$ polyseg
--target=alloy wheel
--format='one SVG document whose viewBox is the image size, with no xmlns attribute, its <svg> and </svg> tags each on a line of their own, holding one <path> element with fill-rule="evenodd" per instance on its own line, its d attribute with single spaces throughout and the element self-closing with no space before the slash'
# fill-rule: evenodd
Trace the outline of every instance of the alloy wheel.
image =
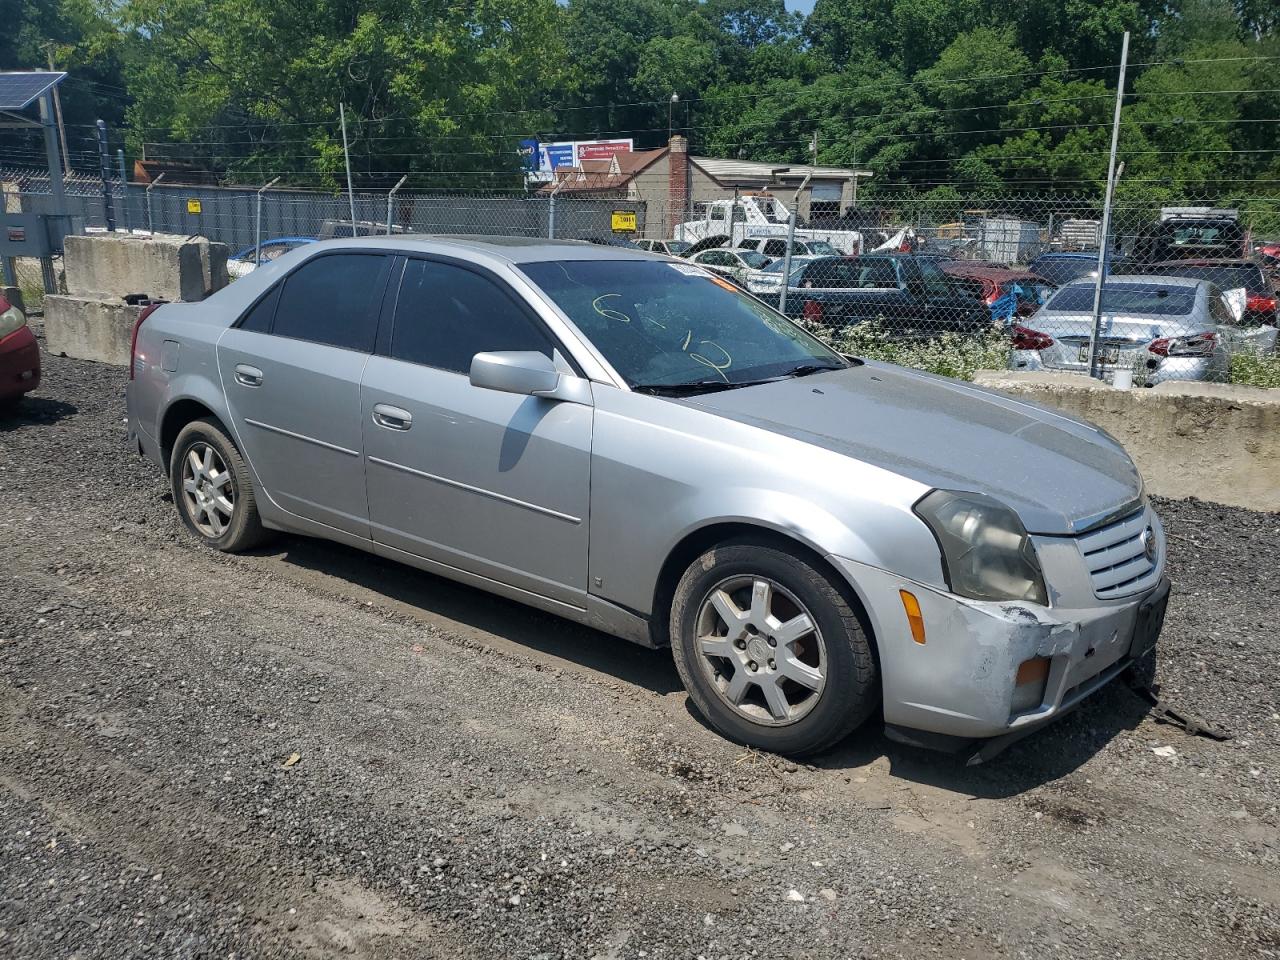
<svg viewBox="0 0 1280 960">
<path fill-rule="evenodd" d="M 235 509 L 235 490 L 231 472 L 216 449 L 203 441 L 192 444 L 183 460 L 182 475 L 182 490 L 188 516 L 199 531 L 206 536 L 215 539 L 220 538 L 230 525 Z"/>
<path fill-rule="evenodd" d="M 717 694 L 733 709 L 755 723 L 778 726 L 796 723 L 817 705 L 825 686 L 826 648 L 815 619 L 795 595 L 775 581 L 763 576 L 734 576 L 711 589 L 701 603 L 696 620 L 696 641 L 702 667 Z"/>
</svg>

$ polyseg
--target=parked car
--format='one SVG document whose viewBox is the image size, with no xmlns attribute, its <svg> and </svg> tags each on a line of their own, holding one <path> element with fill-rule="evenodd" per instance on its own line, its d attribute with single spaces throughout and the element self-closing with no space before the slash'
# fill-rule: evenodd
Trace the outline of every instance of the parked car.
<svg viewBox="0 0 1280 960">
<path fill-rule="evenodd" d="M 1167 207 L 1162 209 L 1158 219 L 1142 228 L 1129 246 L 1126 259 L 1140 264 L 1185 258 L 1240 258 L 1248 255 L 1247 233 L 1239 221 L 1238 211 L 1233 209 L 1201 207 Z"/>
<path fill-rule="evenodd" d="M 129 441 L 168 472 L 175 507 L 191 536 L 215 550 L 243 550 L 276 529 L 334 539 L 654 647 L 668 646 L 697 710 L 723 735 L 784 755 L 820 751 L 881 712 L 891 735 L 913 742 L 976 748 L 977 760 L 1069 709 L 1152 650 L 1167 602 L 1163 533 L 1133 462 L 1110 436 L 1087 423 L 964 384 L 883 363 L 847 360 L 755 299 L 688 265 L 637 251 L 521 238 L 389 238 L 336 241 L 299 248 L 200 302 L 161 305 L 138 321 L 127 392 Z"/>
<path fill-rule="evenodd" d="M 1131 272 L 1147 275 L 1186 277 L 1210 281 L 1227 296 L 1234 309 L 1239 308 L 1238 315 L 1240 323 L 1245 326 L 1268 325 L 1275 326 L 1277 322 L 1277 291 L 1259 264 L 1250 260 L 1203 260 L 1187 259 L 1148 264 L 1131 268 Z M 1232 291 L 1243 291 L 1239 295 Z"/>
<path fill-rule="evenodd" d="M 978 261 L 946 261 L 938 267 L 953 280 L 961 290 L 988 305 L 993 323 L 1007 324 L 1013 317 L 1025 317 L 1034 314 L 1046 301 L 1057 287 L 1030 271 L 997 266 Z"/>
<path fill-rule="evenodd" d="M 1121 275 L 1107 278 L 1102 291 L 1100 333 L 1096 353 L 1106 380 L 1112 379 L 1116 369 L 1133 369 L 1136 383 L 1151 385 L 1168 380 L 1224 380 L 1229 365 L 1225 339 L 1236 322 L 1220 292 L 1208 281 L 1191 279 Z M 1012 368 L 1088 372 L 1095 282 L 1083 280 L 1070 283 L 1058 290 L 1034 317 L 1013 327 Z"/>
<path fill-rule="evenodd" d="M 256 246 L 247 247 L 228 258 L 228 272 L 232 278 L 242 277 L 253 270 L 258 265 L 257 260 L 270 261 L 299 246 L 316 242 L 316 238 L 295 236 L 275 238 L 264 241 L 261 245 L 261 254 L 255 258 Z"/>
<path fill-rule="evenodd" d="M 757 251 L 771 258 L 781 258 L 785 256 L 787 248 L 786 238 L 778 237 L 776 238 L 746 238 L 739 243 L 738 249 L 748 249 Z M 792 256 L 841 256 L 841 252 L 825 240 L 797 240 L 792 242 Z"/>
<path fill-rule="evenodd" d="M 636 247 L 641 250 L 681 257 L 686 255 L 692 244 L 686 241 L 670 239 L 666 240 L 657 240 L 641 239 L 635 241 Z"/>
<path fill-rule="evenodd" d="M 41 360 L 37 342 L 21 309 L 0 294 L 0 407 L 12 405 L 39 386 L 41 377 Z"/>
<path fill-rule="evenodd" d="M 1097 276 L 1098 251 L 1086 252 L 1048 252 L 1040 254 L 1030 261 L 1027 266 L 1028 271 L 1059 287 L 1082 277 Z"/>
<path fill-rule="evenodd" d="M 774 261 L 761 269 L 749 272 L 745 279 L 745 287 L 748 291 L 761 297 L 776 305 L 779 301 L 783 270 L 787 261 L 783 258 Z M 798 284 L 803 275 L 804 267 L 815 260 L 816 256 L 792 256 L 789 290 L 789 296 L 798 292 Z"/>
<path fill-rule="evenodd" d="M 741 286 L 745 286 L 748 275 L 771 264 L 770 258 L 752 250 L 715 248 L 694 254 L 689 259 L 693 262 Z"/>
<path fill-rule="evenodd" d="M 975 333 L 990 327 L 989 310 L 958 289 L 933 261 L 918 259 L 909 254 L 880 253 L 851 258 L 816 258 L 807 263 L 802 274 L 791 282 L 799 291 L 788 296 L 786 315 L 811 327 L 834 327 L 875 321 L 892 333 L 910 336 L 931 336 L 946 332 Z M 770 296 L 768 303 L 777 303 L 777 297 Z"/>
</svg>

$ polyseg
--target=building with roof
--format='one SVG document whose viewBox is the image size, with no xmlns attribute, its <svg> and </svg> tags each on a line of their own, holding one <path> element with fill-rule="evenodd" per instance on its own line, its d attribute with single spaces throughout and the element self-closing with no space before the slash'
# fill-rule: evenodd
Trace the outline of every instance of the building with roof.
<svg viewBox="0 0 1280 960">
<path fill-rule="evenodd" d="M 801 218 L 808 220 L 840 217 L 856 204 L 858 180 L 872 177 L 872 171 L 850 168 L 761 162 L 690 156 L 687 138 L 676 134 L 665 148 L 619 153 L 607 159 L 583 160 L 579 166 L 556 168 L 553 180 L 538 188 L 541 196 L 615 198 L 647 203 L 646 236 L 670 237 L 675 225 L 697 217 L 700 205 L 746 193 L 766 191 L 790 207 L 797 204 Z"/>
</svg>

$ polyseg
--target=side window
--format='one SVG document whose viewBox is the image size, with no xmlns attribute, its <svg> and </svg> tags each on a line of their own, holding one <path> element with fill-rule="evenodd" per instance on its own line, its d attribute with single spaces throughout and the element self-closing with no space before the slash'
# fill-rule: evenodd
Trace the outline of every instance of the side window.
<svg viewBox="0 0 1280 960">
<path fill-rule="evenodd" d="M 375 340 L 377 314 L 374 308 L 386 260 L 383 255 L 339 254 L 317 257 L 307 262 L 285 280 L 272 330 L 273 334 L 354 350 L 371 351 Z"/>
<path fill-rule="evenodd" d="M 244 315 L 239 324 L 240 329 L 261 333 L 270 333 L 282 286 L 278 283 Z"/>
<path fill-rule="evenodd" d="M 870 289 L 896 288 L 898 284 L 897 274 L 892 261 L 885 259 L 875 259 L 862 262 L 857 284 L 860 288 Z"/>
<path fill-rule="evenodd" d="M 407 264 L 398 297 L 392 336 L 391 357 L 467 375 L 475 354 L 490 351 L 535 351 L 553 357 L 554 344 L 550 338 L 502 286 L 475 272 L 454 265 L 412 259 Z"/>
<path fill-rule="evenodd" d="M 785 249 L 785 242 L 780 240 L 770 240 L 766 242 L 763 253 L 769 256 L 780 256 L 784 255 Z"/>
</svg>

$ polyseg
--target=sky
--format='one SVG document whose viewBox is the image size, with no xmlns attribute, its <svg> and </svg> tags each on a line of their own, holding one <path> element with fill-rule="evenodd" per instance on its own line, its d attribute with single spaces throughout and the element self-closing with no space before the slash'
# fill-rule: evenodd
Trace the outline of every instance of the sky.
<svg viewBox="0 0 1280 960">
<path fill-rule="evenodd" d="M 812 11 L 814 0 L 785 0 L 786 7 L 789 11 L 802 13 L 807 15 Z"/>
</svg>

